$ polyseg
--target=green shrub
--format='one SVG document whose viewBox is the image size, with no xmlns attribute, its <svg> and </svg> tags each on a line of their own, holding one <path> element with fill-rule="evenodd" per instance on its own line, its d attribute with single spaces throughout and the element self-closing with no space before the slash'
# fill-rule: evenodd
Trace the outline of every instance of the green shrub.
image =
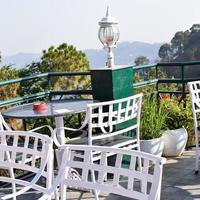
<svg viewBox="0 0 200 200">
<path fill-rule="evenodd" d="M 166 128 L 166 121 L 168 114 L 165 110 L 164 106 L 163 105 L 163 101 L 161 100 L 158 106 L 158 103 L 156 99 L 157 98 L 152 98 L 152 99 L 148 97 L 147 99 L 144 99 L 142 107 L 141 118 L 140 131 L 141 139 L 144 140 L 159 138 L 161 135 L 161 130 Z"/>
<path fill-rule="evenodd" d="M 194 130 L 193 117 L 191 106 L 191 103 L 189 98 L 185 99 L 188 101 L 186 101 L 187 103 L 185 105 L 184 101 L 179 102 L 179 99 L 174 95 L 170 97 L 170 96 L 165 95 L 163 99 L 161 100 L 163 100 L 166 111 L 168 114 L 168 116 L 166 120 L 166 126 L 171 130 L 180 128 L 184 127 L 187 130 L 188 134 L 188 143 L 191 144 L 193 143 Z"/>
</svg>

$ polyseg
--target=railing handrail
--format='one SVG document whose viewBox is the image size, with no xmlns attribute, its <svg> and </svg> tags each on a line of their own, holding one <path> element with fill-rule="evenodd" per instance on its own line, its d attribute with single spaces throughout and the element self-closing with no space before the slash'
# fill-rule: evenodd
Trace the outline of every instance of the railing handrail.
<svg viewBox="0 0 200 200">
<path fill-rule="evenodd" d="M 91 71 L 85 71 L 87 72 L 48 72 L 48 76 L 52 77 L 51 76 L 53 77 L 56 76 L 79 76 L 86 75 L 84 76 L 92 74 L 89 72 Z"/>
<path fill-rule="evenodd" d="M 19 83 L 25 81 L 34 79 L 39 78 L 43 78 L 48 76 L 48 73 L 40 73 L 42 74 L 37 74 L 30 76 L 20 78 L 7 80 L 6 81 L 2 81 L 0 82 L 0 86 L 2 86 L 15 83 Z"/>
<path fill-rule="evenodd" d="M 133 65 L 133 70 L 146 69 L 154 67 L 155 67 L 158 65 L 155 63 L 151 64 L 143 65 L 139 66 Z"/>
<path fill-rule="evenodd" d="M 0 82 L 0 86 L 2 86 L 15 83 L 20 83 L 24 81 L 31 80 L 39 78 L 43 78 L 59 76 L 77 76 L 90 75 L 90 74 L 89 70 L 88 72 L 54 72 L 40 73 L 32 75 L 25 77 L 18 78 L 16 79 L 12 79 L 4 81 L 2 81 Z"/>
<path fill-rule="evenodd" d="M 173 66 L 183 66 L 196 65 L 200 65 L 200 61 L 189 61 L 185 62 L 172 62 L 166 63 L 168 62 L 164 63 L 165 62 L 161 63 L 157 63 L 157 66 L 168 66 L 166 67 L 170 66 L 168 67 Z"/>
</svg>

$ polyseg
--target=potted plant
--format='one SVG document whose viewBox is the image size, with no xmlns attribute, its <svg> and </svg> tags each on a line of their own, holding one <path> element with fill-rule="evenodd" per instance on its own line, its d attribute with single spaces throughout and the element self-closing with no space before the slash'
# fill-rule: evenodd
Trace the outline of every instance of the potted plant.
<svg viewBox="0 0 200 200">
<path fill-rule="evenodd" d="M 157 99 L 153 98 L 148 98 L 144 100 L 142 107 L 141 117 L 140 132 L 141 137 L 140 138 L 140 143 L 141 151 L 143 151 L 156 155 L 161 156 L 163 151 L 164 143 L 161 136 L 161 130 L 165 128 L 166 126 L 166 121 L 168 114 L 165 110 L 163 105 L 163 101 L 161 100 L 158 105 Z"/>
<path fill-rule="evenodd" d="M 178 98 L 175 96 L 166 96 L 165 94 L 164 98 L 164 102 L 166 111 L 168 114 L 168 116 L 166 120 L 166 124 L 168 128 L 168 130 L 164 131 L 162 137 L 164 142 L 164 146 L 163 155 L 168 157 L 173 156 L 180 156 L 184 150 L 188 140 L 188 132 L 190 136 L 191 136 L 193 132 L 193 120 L 192 111 L 190 105 L 190 103 L 184 104 L 184 102 L 179 102 Z M 192 138 L 193 137 L 189 137 L 190 143 Z"/>
</svg>

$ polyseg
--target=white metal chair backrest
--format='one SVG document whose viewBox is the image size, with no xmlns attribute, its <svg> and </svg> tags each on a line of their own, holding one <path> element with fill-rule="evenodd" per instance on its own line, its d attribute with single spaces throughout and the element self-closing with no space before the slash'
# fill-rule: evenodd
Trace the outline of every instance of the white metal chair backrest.
<svg viewBox="0 0 200 200">
<path fill-rule="evenodd" d="M 81 188 L 89 189 L 103 192 L 115 194 L 128 197 L 133 199 L 148 200 L 153 200 L 160 196 L 159 195 L 161 185 L 162 171 L 163 164 L 165 160 L 163 158 L 142 152 L 131 150 L 116 148 L 94 146 L 82 145 L 68 145 L 65 149 L 61 166 L 60 165 L 59 173 L 52 187 L 40 200 L 44 200 L 51 196 L 54 191 L 60 184 L 61 199 L 66 199 L 66 187 Z M 80 177 L 77 179 L 70 179 L 70 167 L 76 170 L 80 173 Z M 112 164 L 108 164 L 107 159 L 107 154 L 111 154 L 109 153 L 116 154 L 115 160 Z M 74 151 L 81 151 L 84 156 L 82 159 L 75 160 L 73 154 Z M 92 154 L 97 152 L 100 153 L 101 157 L 99 162 L 92 162 Z M 123 164 L 123 160 L 124 156 L 129 157 L 130 161 L 131 162 Z M 142 165 L 140 169 L 138 169 L 137 162 L 138 158 L 142 161 Z M 110 175 L 111 179 L 106 182 L 104 178 L 105 174 Z M 91 178 L 91 174 L 95 175 L 95 180 Z"/>
<path fill-rule="evenodd" d="M 189 91 L 192 103 L 192 108 L 195 120 L 196 118 L 196 114 L 200 112 L 200 81 L 192 81 L 194 82 L 190 82 L 188 83 Z"/>
<path fill-rule="evenodd" d="M 140 118 L 142 99 L 143 94 L 138 94 L 129 97 L 117 100 L 110 101 L 90 104 L 88 104 L 88 130 L 89 144 L 92 145 L 92 141 L 96 140 L 100 140 L 104 138 L 108 138 L 120 134 L 127 133 L 127 132 L 135 129 L 136 131 L 137 138 L 139 139 L 139 134 Z M 114 126 L 122 124 L 131 120 L 132 120 L 132 125 L 122 129 L 115 130 Z M 97 135 L 92 134 L 93 130 L 93 129 L 97 129 L 98 127 L 102 133 L 103 134 Z"/>
<path fill-rule="evenodd" d="M 0 112 L 0 130 L 11 130 L 10 126 L 7 124 L 4 118 Z"/>
<path fill-rule="evenodd" d="M 199 131 L 200 124 L 199 126 L 200 112 L 200 81 L 193 81 L 188 83 L 188 87 L 191 100 L 192 106 L 193 118 L 194 122 L 195 140 L 196 149 L 196 153 L 195 160 L 196 158 L 195 167 L 195 172 L 198 173 L 199 169 L 199 160 L 200 156 L 199 143 Z"/>
<path fill-rule="evenodd" d="M 52 178 L 52 139 L 47 136 L 39 134 L 34 132 L 26 131 L 0 131 L 0 168 L 8 170 L 20 170 L 20 172 L 25 173 L 29 172 L 33 173 L 33 178 L 31 181 L 27 180 L 22 180 L 16 177 L 8 177 L 0 176 L 0 181 L 7 183 L 14 183 L 21 186 L 22 188 L 16 192 L 0 197 L 3 199 L 8 199 L 22 194 L 30 189 L 34 189 L 38 191 L 43 192 L 51 186 Z M 40 177 L 45 177 L 46 185 L 44 186 L 39 185 L 38 181 Z"/>
</svg>

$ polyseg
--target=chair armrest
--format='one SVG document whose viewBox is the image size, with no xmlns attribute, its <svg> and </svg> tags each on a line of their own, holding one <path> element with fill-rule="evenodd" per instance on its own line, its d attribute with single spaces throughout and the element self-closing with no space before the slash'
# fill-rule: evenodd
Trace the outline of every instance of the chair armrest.
<svg viewBox="0 0 200 200">
<path fill-rule="evenodd" d="M 61 145 L 58 140 L 57 138 L 57 134 L 56 134 L 58 130 L 64 130 L 62 129 L 67 130 L 74 132 L 78 131 L 82 131 L 84 133 L 80 136 L 82 137 L 85 137 L 87 135 L 87 131 L 83 130 L 87 125 L 88 123 L 88 116 L 86 112 L 86 116 L 84 121 L 82 125 L 78 129 L 68 128 L 70 127 L 65 127 L 55 128 L 52 133 L 52 137 L 54 142 L 57 147 L 60 147 Z"/>
<path fill-rule="evenodd" d="M 58 129 L 55 128 L 53 131 L 52 137 L 53 141 L 56 146 L 57 148 L 58 146 L 58 148 L 62 146 L 58 140 L 57 138 L 57 134 L 56 134 Z M 72 141 L 78 139 L 80 139 L 87 136 L 87 131 L 83 130 L 81 135 L 77 137 L 72 138 L 66 137 L 66 138 L 69 142 L 71 140 Z M 61 127 L 60 129 L 69 130 L 69 129 L 65 127 Z M 77 129 L 75 130 L 79 130 L 81 129 Z"/>
<path fill-rule="evenodd" d="M 0 112 L 0 121 L 7 131 L 8 130 L 13 130 L 11 128 L 6 122 L 4 118 Z"/>
<path fill-rule="evenodd" d="M 49 129 L 51 136 L 52 140 L 53 138 L 53 128 L 52 127 L 48 125 L 43 125 L 45 126 L 38 127 L 30 130 L 30 132 L 34 132 L 41 129 L 46 127 L 47 128 Z"/>
</svg>

